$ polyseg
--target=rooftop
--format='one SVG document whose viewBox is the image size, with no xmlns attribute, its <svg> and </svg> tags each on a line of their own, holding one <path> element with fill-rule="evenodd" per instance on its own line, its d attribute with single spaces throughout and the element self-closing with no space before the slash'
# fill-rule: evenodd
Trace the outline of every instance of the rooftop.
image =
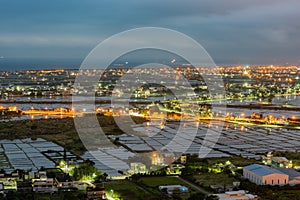
<svg viewBox="0 0 300 200">
<path fill-rule="evenodd" d="M 261 176 L 265 176 L 271 174 L 286 174 L 276 169 L 270 167 L 257 164 L 252 164 L 254 165 L 250 165 L 245 167 L 244 168 L 257 174 Z"/>
<path fill-rule="evenodd" d="M 220 200 L 255 200 L 257 199 L 257 195 L 247 194 L 247 192 L 243 190 L 238 190 L 240 191 L 233 191 L 220 194 L 214 194 L 214 195 L 219 197 Z"/>
<path fill-rule="evenodd" d="M 289 179 L 291 180 L 296 179 L 294 178 L 300 179 L 300 173 L 294 169 L 290 168 L 277 168 L 277 170 L 285 174 L 289 175 Z"/>
</svg>

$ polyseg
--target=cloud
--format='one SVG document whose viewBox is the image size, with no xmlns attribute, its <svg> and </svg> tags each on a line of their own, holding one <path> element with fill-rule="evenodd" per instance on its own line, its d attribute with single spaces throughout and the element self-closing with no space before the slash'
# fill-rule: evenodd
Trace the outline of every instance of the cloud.
<svg viewBox="0 0 300 200">
<path fill-rule="evenodd" d="M 51 46 L 64 47 L 89 46 L 94 45 L 101 41 L 103 38 L 99 37 L 86 35 L 87 36 L 81 35 L 76 35 L 78 36 L 72 35 L 73 36 L 67 35 L 55 35 L 49 34 L 51 35 L 43 34 L 44 35 L 38 34 L 0 34 L 0 44 L 4 45 L 5 46 L 20 46 L 24 45 L 33 46 Z"/>
<path fill-rule="evenodd" d="M 49 52 L 52 56 L 61 56 L 65 51 L 65 56 L 78 55 L 84 56 L 103 39 L 122 31 L 133 28 L 145 26 L 159 26 L 178 30 L 194 38 L 204 46 L 216 59 L 237 61 L 242 60 L 257 62 L 265 60 L 271 60 L 275 57 L 296 60 L 295 52 L 299 52 L 300 48 L 299 42 L 300 26 L 298 22 L 300 15 L 298 11 L 300 4 L 299 0 L 254 0 L 250 1 L 236 0 L 189 0 L 185 1 L 179 0 L 130 0 L 126 1 L 92 0 L 83 1 L 79 0 L 56 0 L 48 1 L 44 0 L 36 1 L 31 0 L 23 1 L 17 1 L 3 0 L 0 9 L 0 53 L 5 56 L 8 51 L 10 55 L 15 51 L 17 56 L 26 55 L 38 55 L 39 51 Z"/>
</svg>

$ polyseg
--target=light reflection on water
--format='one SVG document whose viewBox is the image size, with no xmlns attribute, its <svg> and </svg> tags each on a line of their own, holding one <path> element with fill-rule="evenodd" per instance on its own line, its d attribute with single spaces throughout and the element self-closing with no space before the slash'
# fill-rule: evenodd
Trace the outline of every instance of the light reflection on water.
<svg viewBox="0 0 300 200">
<path fill-rule="evenodd" d="M 53 97 L 15 97 L 11 99 L 0 99 L 2 101 L 7 101 L 7 103 L 0 104 L 8 107 L 13 106 L 17 106 L 19 110 L 41 109 L 45 109 L 66 108 L 71 109 L 72 105 L 72 97 L 68 96 L 57 96 Z M 280 111 L 272 110 L 247 109 L 231 108 L 226 108 L 226 112 L 231 113 L 236 116 L 241 114 L 243 111 L 245 114 L 245 116 L 249 116 L 253 112 L 260 113 L 266 116 L 270 114 L 280 119 L 283 116 L 288 117 L 295 116 L 300 119 L 300 113 L 293 111 L 288 111 L 278 110 Z M 286 104 L 291 104 L 296 106 L 300 106 L 300 96 L 286 96 L 282 97 L 277 97 L 273 98 L 272 103 L 279 105 Z M 249 99 L 247 100 L 232 100 L 216 101 L 216 103 L 224 104 L 239 105 L 243 105 L 253 103 L 257 103 L 259 100 Z M 154 97 L 147 99 L 141 99 L 135 100 L 141 102 L 145 102 L 160 101 L 164 99 L 171 99 L 171 95 L 170 97 Z M 31 116 L 25 116 L 16 117 L 9 119 L 4 119 L 0 121 L 21 120 L 31 119 Z M 96 97 L 96 100 L 101 101 L 107 101 L 111 99 L 111 97 Z M 78 105 L 79 109 L 84 109 L 91 106 L 83 103 Z M 226 114 L 224 109 L 216 107 L 214 110 L 220 113 Z M 110 104 L 100 104 L 95 107 L 110 107 Z M 34 119 L 45 119 L 45 116 L 34 116 Z M 58 118 L 65 117 L 67 116 L 48 116 L 48 118 Z M 83 101 L 86 100 L 86 96 L 78 99 Z M 23 102 L 23 104 L 15 103 L 12 101 Z M 46 103 L 39 103 L 44 102 Z"/>
</svg>

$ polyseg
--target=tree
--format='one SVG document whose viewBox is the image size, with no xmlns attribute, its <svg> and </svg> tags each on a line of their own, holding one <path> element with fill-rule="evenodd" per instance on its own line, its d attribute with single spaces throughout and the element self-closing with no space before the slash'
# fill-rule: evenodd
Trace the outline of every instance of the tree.
<svg viewBox="0 0 300 200">
<path fill-rule="evenodd" d="M 71 173 L 75 179 L 76 180 L 83 180 L 87 179 L 92 180 L 95 178 L 100 176 L 101 174 L 98 170 L 98 169 L 94 167 L 94 163 L 92 162 L 87 162 L 82 165 L 78 167 L 73 168 L 71 172 Z"/>
<path fill-rule="evenodd" d="M 94 178 L 95 182 L 96 183 L 100 183 L 106 180 L 106 179 L 108 175 L 107 173 L 103 173 L 105 174 L 101 174 L 97 175 L 95 179 Z"/>
</svg>

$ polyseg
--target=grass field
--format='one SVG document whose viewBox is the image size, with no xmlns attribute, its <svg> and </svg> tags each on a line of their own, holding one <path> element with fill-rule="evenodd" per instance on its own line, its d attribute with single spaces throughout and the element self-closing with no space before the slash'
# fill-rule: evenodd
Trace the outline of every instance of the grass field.
<svg viewBox="0 0 300 200">
<path fill-rule="evenodd" d="M 161 185 L 186 185 L 185 183 L 180 180 L 176 177 L 142 177 L 140 180 L 141 182 L 150 187 L 157 187 Z"/>
<path fill-rule="evenodd" d="M 159 197 L 159 193 L 154 193 L 154 194 L 146 190 L 134 183 L 130 181 L 119 181 L 117 182 L 106 182 L 104 186 L 105 186 L 106 192 L 111 196 L 117 199 L 121 196 L 123 200 L 143 200 L 147 199 L 152 200 L 156 200 L 160 199 Z"/>
<path fill-rule="evenodd" d="M 211 185 L 232 185 L 232 183 L 238 181 L 238 180 L 233 177 L 231 177 L 226 174 L 218 174 L 210 173 L 206 173 L 204 174 L 196 175 L 192 176 L 197 180 L 195 182 L 203 186 L 208 187 Z"/>
<path fill-rule="evenodd" d="M 65 118 L 61 119 L 57 118 L 52 119 L 46 119 L 24 120 L 20 120 L 5 122 L 0 122 L 0 139 L 9 139 L 36 138 L 43 138 L 49 141 L 52 141 L 66 148 L 70 151 L 78 155 L 80 155 L 84 153 L 86 149 L 82 144 L 74 125 L 74 118 Z M 98 120 L 101 127 L 106 134 L 114 134 L 118 135 L 123 133 L 118 127 L 115 122 L 113 117 L 105 116 L 98 116 Z M 143 118 L 133 117 L 132 119 L 137 123 L 141 123 L 145 121 Z"/>
<path fill-rule="evenodd" d="M 287 190 L 283 191 L 272 191 L 274 196 L 275 196 L 276 199 L 285 200 L 290 200 L 294 199 L 296 200 L 300 199 L 300 191 L 298 190 Z M 263 196 L 261 199 L 265 199 Z"/>
<path fill-rule="evenodd" d="M 249 159 L 238 156 L 230 156 L 230 157 L 212 158 L 206 159 L 208 158 L 197 158 L 191 157 L 187 162 L 188 165 L 193 165 L 197 164 L 201 166 L 206 165 L 208 166 L 212 166 L 216 164 L 221 163 L 225 164 L 228 160 L 229 161 L 234 165 L 237 167 L 241 167 L 249 165 L 256 163 L 260 163 L 260 162 L 254 159 Z"/>
<path fill-rule="evenodd" d="M 189 187 L 189 185 L 185 183 L 176 177 L 172 177 L 168 176 L 169 177 L 144 177 L 140 178 L 139 182 L 147 188 L 147 190 L 154 194 L 161 195 L 161 193 L 158 188 L 158 186 L 165 185 L 180 185 L 185 186 L 189 188 L 189 192 L 186 194 L 184 194 L 180 195 L 180 198 L 183 199 L 187 199 L 191 196 L 190 195 L 197 193 L 193 188 Z"/>
</svg>

